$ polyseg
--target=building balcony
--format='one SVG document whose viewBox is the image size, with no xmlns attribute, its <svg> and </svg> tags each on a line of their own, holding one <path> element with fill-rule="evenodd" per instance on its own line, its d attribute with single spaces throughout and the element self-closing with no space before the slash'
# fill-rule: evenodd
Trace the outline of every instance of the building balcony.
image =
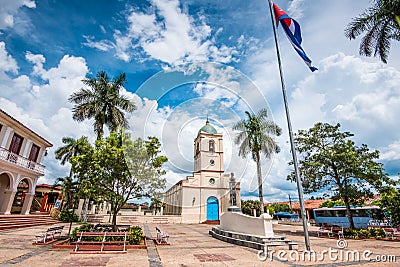
<svg viewBox="0 0 400 267">
<path fill-rule="evenodd" d="M 4 148 L 0 147 L 0 161 L 4 161 L 34 172 L 41 175 L 44 175 L 44 171 L 45 167 L 42 165 L 38 163 L 31 161 L 30 160 L 26 158 L 11 152 L 8 150 Z"/>
</svg>

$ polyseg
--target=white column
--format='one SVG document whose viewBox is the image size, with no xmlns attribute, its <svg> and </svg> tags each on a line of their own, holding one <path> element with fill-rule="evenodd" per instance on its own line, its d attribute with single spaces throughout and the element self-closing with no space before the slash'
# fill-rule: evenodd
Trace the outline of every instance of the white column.
<svg viewBox="0 0 400 267">
<path fill-rule="evenodd" d="M 274 234 L 272 222 L 272 218 L 268 213 L 264 213 L 263 215 L 262 213 L 260 217 L 264 220 L 264 228 L 265 236 L 268 237 L 274 237 Z"/>
<path fill-rule="evenodd" d="M 12 204 L 14 200 L 15 195 L 17 191 L 9 190 L 5 190 L 4 193 L 3 197 L 3 201 L 0 205 L 0 214 L 10 214 L 11 212 Z"/>
<path fill-rule="evenodd" d="M 42 164 L 43 158 L 46 152 L 46 148 L 44 147 L 40 147 L 40 148 L 37 161 L 38 163 Z"/>
<path fill-rule="evenodd" d="M 32 145 L 32 140 L 28 139 L 27 140 L 24 151 L 23 152 L 22 156 L 28 158 L 29 155 L 28 154 L 30 151 L 31 146 L 32 148 L 31 143 Z"/>
<path fill-rule="evenodd" d="M 30 210 L 31 206 L 34 196 L 34 194 L 32 193 L 25 193 L 25 196 L 23 206 L 21 212 L 21 214 L 25 215 L 30 213 Z"/>
<path fill-rule="evenodd" d="M 1 147 L 6 148 L 10 135 L 13 130 L 12 128 L 8 127 L 7 128 L 2 142 Z"/>
</svg>

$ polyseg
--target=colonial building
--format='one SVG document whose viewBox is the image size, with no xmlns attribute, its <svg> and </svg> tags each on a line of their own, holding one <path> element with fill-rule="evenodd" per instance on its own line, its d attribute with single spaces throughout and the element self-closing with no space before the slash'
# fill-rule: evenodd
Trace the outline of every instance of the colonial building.
<svg viewBox="0 0 400 267">
<path fill-rule="evenodd" d="M 164 202 L 165 204 L 164 215 L 181 215 L 183 223 L 196 223 L 203 222 L 207 220 L 219 220 L 220 214 L 226 211 L 230 205 L 230 182 L 234 175 L 224 173 L 223 144 L 223 137 L 222 133 L 217 133 L 217 130 L 207 120 L 206 124 L 199 130 L 197 136 L 194 140 L 194 171 L 192 175 L 172 186 L 164 195 Z M 233 186 L 236 191 L 236 195 L 237 203 L 240 203 L 240 183 L 235 183 Z"/>
<path fill-rule="evenodd" d="M 36 133 L 0 109 L 0 214 L 10 214 L 13 208 L 19 213 L 24 214 L 28 214 L 30 210 L 35 193 L 35 188 L 39 177 L 44 175 L 44 171 L 45 167 L 41 164 L 42 160 L 47 148 L 52 146 L 52 144 Z"/>
</svg>

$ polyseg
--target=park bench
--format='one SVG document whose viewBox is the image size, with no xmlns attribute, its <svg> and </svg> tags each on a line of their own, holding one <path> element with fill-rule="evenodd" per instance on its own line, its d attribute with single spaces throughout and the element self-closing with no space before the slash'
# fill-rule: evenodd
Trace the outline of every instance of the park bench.
<svg viewBox="0 0 400 267">
<path fill-rule="evenodd" d="M 157 227 L 155 227 L 157 235 L 156 239 L 156 243 L 159 245 L 169 245 L 168 241 L 169 235 L 166 233 L 162 231 Z"/>
<path fill-rule="evenodd" d="M 56 226 L 58 227 L 53 227 L 49 228 L 44 232 L 40 233 L 35 236 L 35 244 L 41 243 L 45 243 L 49 241 L 54 240 L 56 237 L 57 234 L 59 236 L 56 238 L 60 238 L 64 226 Z"/>
<path fill-rule="evenodd" d="M 321 226 L 318 231 L 317 233 L 319 238 L 320 237 L 324 235 L 328 235 L 326 236 L 330 237 L 334 235 L 333 228 L 334 227 L 331 227 Z"/>
<path fill-rule="evenodd" d="M 74 252 L 77 253 L 80 248 L 85 251 L 95 251 L 99 250 L 99 252 L 109 251 L 112 250 L 116 252 L 126 252 L 127 237 L 129 236 L 129 232 L 78 232 L 77 234 L 78 238 Z M 87 238 L 94 238 L 103 239 L 100 241 L 83 240 Z M 123 237 L 123 240 L 106 240 L 115 237 Z M 113 250 L 117 245 L 119 249 L 121 246 L 123 250 Z"/>
<path fill-rule="evenodd" d="M 153 220 L 153 224 L 168 224 L 169 222 L 168 218 L 164 217 L 154 217 Z"/>
<path fill-rule="evenodd" d="M 330 228 L 332 229 L 332 234 L 334 235 L 338 235 L 339 240 L 340 239 L 344 239 L 344 228 L 342 227 L 334 227 Z"/>
<path fill-rule="evenodd" d="M 386 237 L 391 239 L 393 240 L 399 238 L 400 238 L 400 231 L 396 228 L 382 228 L 384 232 Z"/>
</svg>

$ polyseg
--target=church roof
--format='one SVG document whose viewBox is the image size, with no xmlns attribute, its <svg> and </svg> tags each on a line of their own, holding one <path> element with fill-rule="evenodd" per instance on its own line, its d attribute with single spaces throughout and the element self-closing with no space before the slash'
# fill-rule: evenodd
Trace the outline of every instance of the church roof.
<svg viewBox="0 0 400 267">
<path fill-rule="evenodd" d="M 198 135 L 202 132 L 212 134 L 217 134 L 217 131 L 209 122 L 207 118 L 206 124 L 199 130 Z"/>
</svg>

